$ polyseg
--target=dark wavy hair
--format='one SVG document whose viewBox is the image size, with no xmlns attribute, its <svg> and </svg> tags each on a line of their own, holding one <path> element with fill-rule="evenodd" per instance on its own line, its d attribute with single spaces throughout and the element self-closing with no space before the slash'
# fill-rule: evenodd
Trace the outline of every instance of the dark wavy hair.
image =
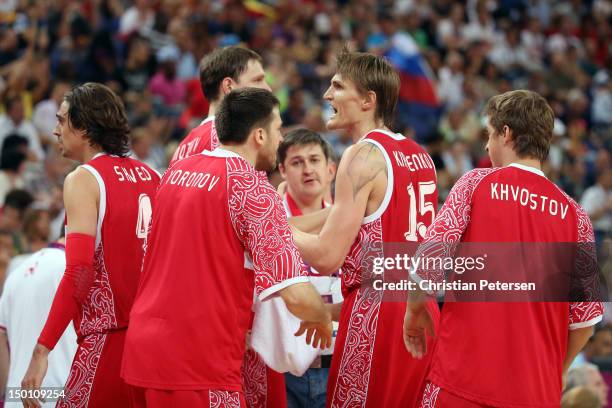
<svg viewBox="0 0 612 408">
<path fill-rule="evenodd" d="M 72 127 L 76 129 L 85 131 L 85 135 L 89 140 L 91 146 L 100 146 L 104 152 L 122 157 L 128 156 L 129 148 L 129 138 L 130 130 L 123 102 L 111 89 L 104 85 L 97 83 L 86 83 L 75 87 L 64 95 L 64 99 L 68 104 L 68 110 L 67 115 Z"/>
</svg>

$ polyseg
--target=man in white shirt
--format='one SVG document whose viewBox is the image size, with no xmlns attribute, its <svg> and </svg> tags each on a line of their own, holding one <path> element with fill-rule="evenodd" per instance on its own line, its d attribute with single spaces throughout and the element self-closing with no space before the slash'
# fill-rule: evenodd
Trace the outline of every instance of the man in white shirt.
<svg viewBox="0 0 612 408">
<path fill-rule="evenodd" d="M 5 105 L 6 110 L 4 114 L 0 115 L 0 149 L 4 140 L 9 134 L 14 133 L 18 134 L 28 139 L 28 146 L 30 151 L 35 155 L 38 160 L 44 160 L 44 153 L 38 133 L 34 125 L 31 121 L 25 119 L 24 114 L 24 107 L 20 96 L 8 98 Z"/>
<path fill-rule="evenodd" d="M 580 203 L 591 219 L 593 225 L 596 241 L 599 248 L 604 239 L 612 234 L 612 168 L 608 168 L 598 175 L 597 183 L 585 190 Z"/>
<path fill-rule="evenodd" d="M 56 290 L 65 270 L 65 253 L 63 244 L 52 244 L 48 247 L 33 254 L 7 277 L 0 302 L 0 395 L 6 399 L 11 396 L 5 393 L 5 387 L 21 388 L 21 380 L 26 372 L 32 351 L 47 317 Z M 41 387 L 64 387 L 77 346 L 76 335 L 72 325 L 70 325 L 54 349 L 49 355 L 49 365 L 47 374 Z M 6 402 L 5 407 L 21 407 L 22 403 L 11 398 L 12 402 Z M 48 401 L 43 406 L 55 407 L 55 401 Z"/>
</svg>

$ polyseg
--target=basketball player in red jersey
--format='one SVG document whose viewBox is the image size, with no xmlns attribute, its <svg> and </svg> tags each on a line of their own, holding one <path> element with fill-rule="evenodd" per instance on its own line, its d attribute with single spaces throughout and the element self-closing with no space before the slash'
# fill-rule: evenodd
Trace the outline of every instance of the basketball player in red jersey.
<svg viewBox="0 0 612 408">
<path fill-rule="evenodd" d="M 382 302 L 382 293 L 367 286 L 372 278 L 366 266 L 372 256 L 383 256 L 383 242 L 419 242 L 425 229 L 433 220 L 437 195 L 435 166 L 429 155 L 413 141 L 389 130 L 398 96 L 400 83 L 398 74 L 385 59 L 368 54 L 343 51 L 337 56 L 338 68 L 324 97 L 336 111 L 327 124 L 328 129 L 341 129 L 351 134 L 355 144 L 345 151 L 340 163 L 336 180 L 335 201 L 318 235 L 295 231 L 296 243 L 305 260 L 321 273 L 329 273 L 341 267 L 344 301 L 341 311 L 338 334 L 328 380 L 327 407 L 412 407 L 420 397 L 430 361 L 413 359 L 406 351 L 400 335 L 404 307 L 402 303 Z M 437 305 L 431 302 L 431 313 L 438 313 Z"/>
<path fill-rule="evenodd" d="M 231 90 L 246 87 L 253 87 L 270 90 L 269 86 L 266 81 L 261 58 L 255 51 L 239 46 L 232 46 L 215 50 L 203 58 L 200 64 L 200 80 L 202 91 L 210 103 L 208 117 L 198 126 L 192 130 L 180 143 L 169 164 L 171 166 L 181 159 L 206 150 L 211 151 L 220 146 L 214 122 L 216 112 L 221 101 Z M 286 404 L 285 384 L 283 375 L 269 369 L 254 351 L 249 349 L 245 354 L 243 377 L 246 399 L 251 408 L 284 408 Z"/>
<path fill-rule="evenodd" d="M 181 142 L 177 148 L 169 165 L 173 165 L 178 161 L 195 154 L 201 153 L 205 150 L 212 151 L 219 146 L 219 140 L 215 126 L 215 115 L 221 102 L 226 95 L 233 90 L 249 87 L 271 90 L 265 79 L 265 74 L 260 55 L 249 49 L 238 46 L 232 46 L 215 50 L 203 58 L 200 64 L 200 80 L 202 91 L 210 103 L 208 117 L 197 127 L 192 130 Z M 285 382 L 283 375 L 268 368 L 260 357 L 250 348 L 245 354 L 245 359 L 243 369 L 243 380 L 247 402 L 251 408 L 286 408 Z"/>
<path fill-rule="evenodd" d="M 430 372 L 422 401 L 422 407 L 558 407 L 561 399 L 562 379 L 570 364 L 592 334 L 592 327 L 602 319 L 602 302 L 492 302 L 485 303 L 469 302 L 448 302 L 444 305 Z M 463 176 L 453 188 L 434 222 L 429 228 L 418 254 L 424 257 L 433 254 L 451 257 L 449 243 L 576 242 L 584 248 L 594 241 L 591 222 L 583 209 L 545 176 L 540 167 L 548 155 L 554 120 L 554 113 L 544 98 L 532 91 L 516 90 L 492 97 L 486 108 L 488 139 L 487 149 L 494 168 L 472 170 Z M 432 355 L 432 351 L 424 343 L 424 332 L 433 329 L 432 320 L 422 304 L 414 299 L 407 305 L 404 327 L 405 345 L 414 356 Z M 512 191 L 519 191 L 530 199 L 526 202 Z M 431 272 L 418 270 L 416 276 Z M 520 261 L 512 260 L 514 265 L 520 265 Z"/>
<path fill-rule="evenodd" d="M 208 116 L 199 126 L 195 128 L 181 141 L 170 162 L 170 167 L 177 161 L 194 154 L 200 153 L 205 150 L 212 151 L 220 144 L 214 125 L 215 114 L 221 101 L 231 90 L 246 87 L 252 87 L 271 90 L 265 79 L 265 74 L 260 55 L 249 49 L 237 45 L 215 50 L 203 58 L 200 64 L 200 80 L 202 91 L 210 104 Z"/>
<path fill-rule="evenodd" d="M 67 221 L 66 254 L 66 270 L 56 294 L 48 317 L 33 353 L 29 368 L 22 382 L 22 388 L 31 390 L 39 388 L 47 369 L 47 355 L 53 348 L 72 319 L 77 333 L 79 344 L 65 389 L 65 396 L 58 403 L 58 407 L 123 407 L 129 405 L 128 387 L 120 378 L 119 373 L 129 313 L 138 285 L 152 209 L 152 202 L 159 180 L 159 175 L 145 164 L 127 157 L 129 147 L 129 126 L 121 99 L 103 84 L 87 83 L 74 88 L 66 94 L 57 114 L 58 123 L 54 132 L 64 157 L 84 163 L 66 177 L 64 188 L 64 200 Z M 35 399 L 27 399 L 23 401 L 26 407 L 38 406 Z"/>
<path fill-rule="evenodd" d="M 122 370 L 122 377 L 134 387 L 135 406 L 160 407 L 176 406 L 211 407 L 247 407 L 241 376 L 247 330 L 251 327 L 251 312 L 254 292 L 261 302 L 273 295 L 279 295 L 292 313 L 308 323 L 303 326 L 323 349 L 331 344 L 331 318 L 315 288 L 308 281 L 301 257 L 295 247 L 280 198 L 263 173 L 275 165 L 281 125 L 277 99 L 268 91 L 251 87 L 230 92 L 221 104 L 216 120 L 221 146 L 213 151 L 191 156 L 176 163 L 163 177 L 157 192 L 148 250 L 144 261 L 142 278 L 131 315 Z"/>
</svg>

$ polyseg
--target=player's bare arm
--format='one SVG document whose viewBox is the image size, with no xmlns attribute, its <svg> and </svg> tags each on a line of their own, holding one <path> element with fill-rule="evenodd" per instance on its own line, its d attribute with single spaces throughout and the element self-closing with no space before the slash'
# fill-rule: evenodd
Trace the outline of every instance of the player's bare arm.
<svg viewBox="0 0 612 408">
<path fill-rule="evenodd" d="M 88 171 L 78 168 L 66 177 L 64 188 L 64 202 L 68 223 L 67 227 L 69 233 L 80 233 L 95 236 L 97 225 L 99 197 L 99 189 L 95 179 Z M 22 389 L 33 390 L 39 389 L 47 371 L 49 349 L 41 344 L 36 344 L 28 369 L 22 381 Z M 35 399 L 26 399 L 22 401 L 25 407 L 37 407 L 41 404 Z"/>
<path fill-rule="evenodd" d="M 290 217 L 288 220 L 290 226 L 304 232 L 312 234 L 318 234 L 321 230 L 331 211 L 331 207 L 327 207 L 315 212 L 299 216 Z"/>
<path fill-rule="evenodd" d="M 383 155 L 377 147 L 367 142 L 362 142 L 348 148 L 342 158 L 337 175 L 335 202 L 331 207 L 330 214 L 318 235 L 309 234 L 294 230 L 294 237 L 297 245 L 304 259 L 319 272 L 323 274 L 330 274 L 340 267 L 356 237 L 364 217 L 375 210 L 380 205 L 386 188 L 387 178 L 386 164 Z"/>
<path fill-rule="evenodd" d="M 332 321 L 334 321 L 339 322 L 340 318 L 341 311 L 343 303 L 342 301 L 341 303 L 325 304 L 328 309 L 331 315 Z"/>
<path fill-rule="evenodd" d="M 93 175 L 83 168 L 78 168 L 66 177 L 64 188 L 64 203 L 66 211 L 68 231 L 70 233 L 81 233 L 95 236 L 97 225 L 99 201 L 100 194 L 98 185 Z"/>
<path fill-rule="evenodd" d="M 282 289 L 279 293 L 289 311 L 294 315 L 302 320 L 302 324 L 295 336 L 300 336 L 303 332 L 307 332 L 306 342 L 314 347 L 319 347 L 323 349 L 331 346 L 332 334 L 332 318 L 330 313 L 325 306 L 320 296 L 314 287 L 309 281 L 304 283 L 297 283 Z"/>
<path fill-rule="evenodd" d="M 563 364 L 563 375 L 565 375 L 570 366 L 577 355 L 582 349 L 586 344 L 591 336 L 592 336 L 594 331 L 593 326 L 588 326 L 590 327 L 581 328 L 569 331 L 566 355 Z"/>
</svg>

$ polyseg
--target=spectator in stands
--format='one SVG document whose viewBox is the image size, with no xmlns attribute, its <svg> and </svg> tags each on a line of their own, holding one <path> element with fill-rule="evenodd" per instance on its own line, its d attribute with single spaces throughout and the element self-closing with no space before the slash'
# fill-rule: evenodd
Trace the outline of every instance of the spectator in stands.
<svg viewBox="0 0 612 408">
<path fill-rule="evenodd" d="M 26 251 L 29 253 L 33 253 L 44 248 L 49 244 L 50 226 L 49 212 L 45 209 L 39 208 L 35 208 L 28 210 L 24 216 L 23 227 L 23 232 L 26 242 L 27 247 Z"/>
<path fill-rule="evenodd" d="M 599 248 L 604 239 L 611 236 L 612 232 L 612 167 L 609 167 L 598 174 L 597 180 L 596 184 L 586 189 L 581 200 L 581 204 L 589 215 L 592 221 L 596 240 Z"/>
<path fill-rule="evenodd" d="M 584 356 L 587 361 L 593 361 L 602 358 L 612 358 L 612 327 L 608 326 L 602 326 L 597 328 L 595 332 L 585 347 L 583 351 Z"/>
<path fill-rule="evenodd" d="M 25 118 L 24 113 L 24 107 L 20 96 L 15 96 L 7 99 L 5 104 L 6 112 L 0 116 L 0 145 L 3 145 L 5 138 L 10 134 L 15 133 L 27 139 L 29 148 L 35 155 L 38 160 L 44 159 L 44 153 L 38 133 L 33 123 Z"/>
<path fill-rule="evenodd" d="M 4 205 L 4 199 L 9 191 L 18 188 L 24 188 L 25 184 L 23 177 L 25 166 L 27 147 L 27 140 L 21 136 L 17 135 L 9 135 L 6 139 L 0 154 L 0 205 Z M 19 147 L 19 142 L 24 142 L 26 147 L 25 151 Z"/>
<path fill-rule="evenodd" d="M 9 231 L 13 237 L 13 245 L 15 249 L 15 254 L 20 254 L 24 252 L 25 246 L 21 232 L 22 228 L 24 215 L 26 211 L 33 202 L 33 197 L 29 192 L 19 189 L 13 189 L 6 195 L 4 205 L 0 217 L 0 229 Z"/>
<path fill-rule="evenodd" d="M 571 390 L 576 387 L 583 386 L 593 392 L 597 397 L 602 406 L 606 406 L 607 404 L 608 386 L 603 379 L 597 366 L 589 363 L 585 363 L 568 371 L 566 381 L 566 390 Z"/>
<path fill-rule="evenodd" d="M 564 394 L 561 401 L 561 408 L 599 408 L 603 407 L 602 403 L 595 392 L 584 386 L 579 386 L 573 388 L 565 393 Z"/>
</svg>

